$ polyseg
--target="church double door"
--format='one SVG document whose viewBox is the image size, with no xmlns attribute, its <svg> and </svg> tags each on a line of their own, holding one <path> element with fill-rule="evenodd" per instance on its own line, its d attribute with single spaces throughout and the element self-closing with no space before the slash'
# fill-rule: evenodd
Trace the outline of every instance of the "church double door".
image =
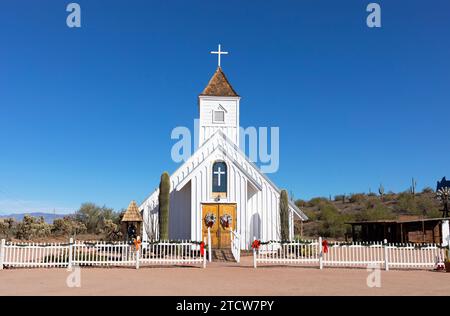
<svg viewBox="0 0 450 316">
<path fill-rule="evenodd" d="M 229 229 L 236 230 L 236 204 L 209 204 L 202 204 L 202 223 L 203 241 L 207 236 L 207 232 L 208 226 L 210 226 L 211 234 L 211 247 L 216 249 L 219 248 L 230 248 L 231 238 Z"/>
</svg>

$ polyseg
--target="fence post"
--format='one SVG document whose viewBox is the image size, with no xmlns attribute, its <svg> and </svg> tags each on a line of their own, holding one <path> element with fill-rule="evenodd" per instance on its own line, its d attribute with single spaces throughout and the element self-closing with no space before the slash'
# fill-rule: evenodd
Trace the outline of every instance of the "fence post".
<svg viewBox="0 0 450 316">
<path fill-rule="evenodd" d="M 257 252 L 256 248 L 253 248 L 253 264 L 254 268 L 257 268 Z M 254 237 L 253 240 L 254 242 L 256 239 L 256 237 Z"/>
<path fill-rule="evenodd" d="M 384 239 L 383 244 L 384 242 L 384 253 L 385 261 L 384 259 L 385 269 L 387 271 L 389 271 L 389 265 L 388 254 L 387 239 Z"/>
<path fill-rule="evenodd" d="M 203 259 L 203 268 L 206 268 L 206 260 L 207 262 L 206 255 L 206 251 L 204 248 Z M 204 238 L 204 243 L 205 243 L 207 242 L 207 238 Z"/>
<path fill-rule="evenodd" d="M 322 270 L 323 268 L 323 252 L 322 241 L 322 237 L 319 237 L 318 243 L 319 253 L 319 269 Z"/>
<path fill-rule="evenodd" d="M 4 257 L 5 247 L 5 239 L 3 239 L 1 240 L 0 249 L 0 270 L 4 269 L 3 268 Z"/>
<path fill-rule="evenodd" d="M 68 269 L 70 270 L 72 269 L 72 265 L 73 249 L 73 238 L 70 238 L 69 241 L 69 245 L 68 262 Z"/>
<path fill-rule="evenodd" d="M 210 228 L 209 226 L 207 230 L 208 232 L 208 238 L 207 242 L 208 246 L 208 258 L 209 260 L 207 261 L 211 262 L 212 260 L 211 243 L 211 237 Z"/>
</svg>

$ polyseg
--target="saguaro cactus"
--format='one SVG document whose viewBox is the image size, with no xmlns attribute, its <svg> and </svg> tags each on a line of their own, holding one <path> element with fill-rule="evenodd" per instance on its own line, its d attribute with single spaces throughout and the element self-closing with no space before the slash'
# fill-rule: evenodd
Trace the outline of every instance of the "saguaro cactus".
<svg viewBox="0 0 450 316">
<path fill-rule="evenodd" d="M 412 182 L 411 186 L 410 191 L 413 197 L 415 197 L 416 189 L 417 182 L 416 182 L 414 178 L 412 178 Z"/>
<path fill-rule="evenodd" d="M 382 201 L 383 201 L 384 195 L 384 188 L 382 184 L 380 184 L 378 191 L 380 195 Z"/>
<path fill-rule="evenodd" d="M 165 172 L 161 175 L 161 179 L 159 189 L 159 195 L 158 200 L 159 198 L 159 240 L 169 240 L 169 214 L 170 192 L 170 178 L 168 173 Z"/>
<path fill-rule="evenodd" d="M 284 241 L 289 240 L 289 212 L 288 195 L 286 190 L 282 190 L 280 194 L 280 213 L 281 235 L 281 239 Z"/>
</svg>

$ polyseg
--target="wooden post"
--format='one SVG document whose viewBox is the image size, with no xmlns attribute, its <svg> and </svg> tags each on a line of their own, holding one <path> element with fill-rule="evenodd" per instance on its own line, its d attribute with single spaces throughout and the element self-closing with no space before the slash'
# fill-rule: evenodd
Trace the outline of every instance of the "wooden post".
<svg viewBox="0 0 450 316">
<path fill-rule="evenodd" d="M 384 257 L 385 261 L 384 259 L 385 270 L 388 271 L 389 271 L 389 267 L 388 252 L 388 248 L 387 239 L 384 239 Z"/>
<path fill-rule="evenodd" d="M 253 262 L 254 268 L 257 268 L 257 262 L 256 258 L 257 260 L 256 256 L 257 256 L 256 248 L 253 248 Z M 256 237 L 254 237 L 253 239 L 255 242 L 256 238 Z"/>
<path fill-rule="evenodd" d="M 3 239 L 1 240 L 0 249 L 0 270 L 4 269 L 3 268 L 4 257 L 5 247 L 5 239 Z"/>
<path fill-rule="evenodd" d="M 208 237 L 207 241 L 208 247 L 208 256 L 209 262 L 212 262 L 212 254 L 211 247 L 212 249 L 211 244 L 211 235 L 210 228 L 209 226 L 207 230 L 208 232 Z"/>
<path fill-rule="evenodd" d="M 319 237 L 319 239 L 318 246 L 320 250 L 319 251 L 319 269 L 322 270 L 323 268 L 323 252 L 322 241 L 322 237 Z"/>
<path fill-rule="evenodd" d="M 206 260 L 207 262 L 206 255 L 206 251 L 204 248 L 203 259 L 203 268 L 206 268 Z M 204 243 L 205 243 L 207 242 L 207 238 L 204 238 Z"/>
<path fill-rule="evenodd" d="M 72 269 L 72 265 L 73 249 L 73 238 L 70 238 L 69 241 L 69 245 L 68 262 L 68 269 L 70 270 Z"/>
</svg>

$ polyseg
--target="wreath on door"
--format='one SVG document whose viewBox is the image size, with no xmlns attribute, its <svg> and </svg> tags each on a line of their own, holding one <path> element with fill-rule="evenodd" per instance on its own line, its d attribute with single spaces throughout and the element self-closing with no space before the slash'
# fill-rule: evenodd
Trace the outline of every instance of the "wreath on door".
<svg viewBox="0 0 450 316">
<path fill-rule="evenodd" d="M 211 227 L 215 224 L 216 220 L 216 216 L 212 213 L 207 213 L 204 219 L 205 221 L 205 223 L 207 227 Z"/>
<path fill-rule="evenodd" d="M 220 219 L 221 225 L 225 228 L 229 228 L 231 226 L 232 220 L 232 216 L 228 214 L 225 214 L 220 217 Z"/>
</svg>

